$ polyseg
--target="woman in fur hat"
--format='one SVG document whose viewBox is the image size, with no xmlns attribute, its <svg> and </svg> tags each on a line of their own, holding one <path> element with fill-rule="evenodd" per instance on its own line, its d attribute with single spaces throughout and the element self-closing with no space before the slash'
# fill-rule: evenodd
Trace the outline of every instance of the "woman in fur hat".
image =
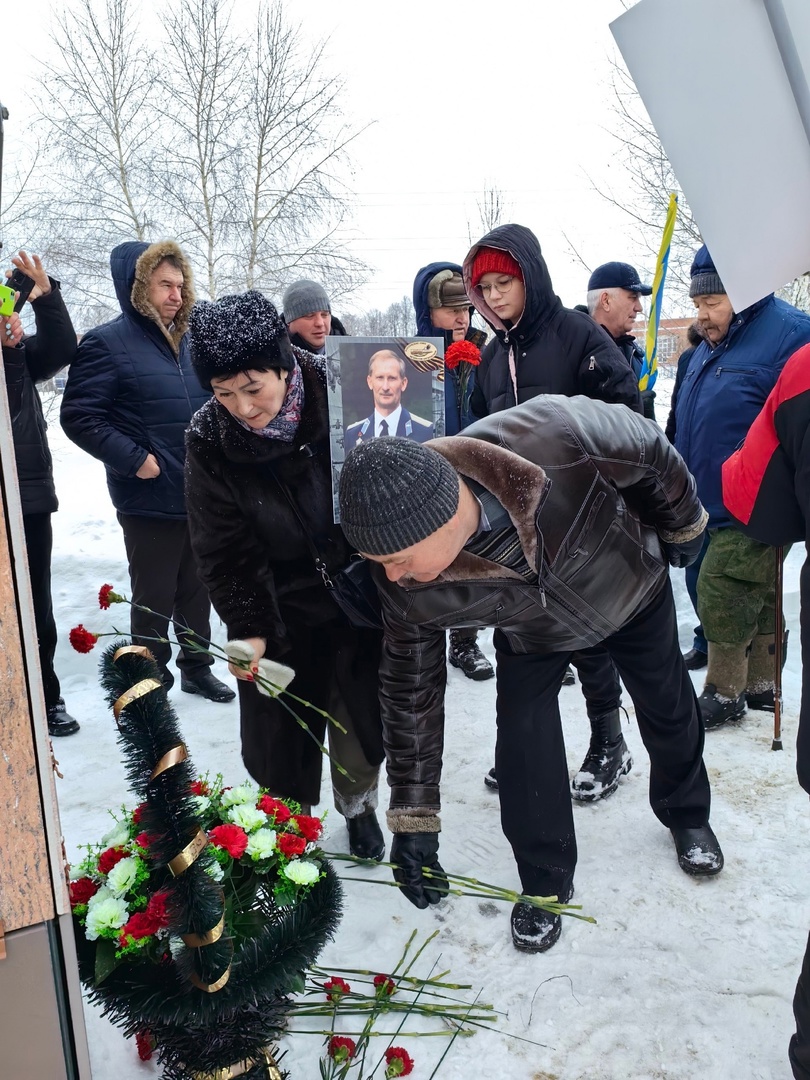
<svg viewBox="0 0 810 1080">
<path fill-rule="evenodd" d="M 290 666 L 296 673 L 289 690 L 335 718 L 348 730 L 345 735 L 328 724 L 330 756 L 347 770 L 351 780 L 332 767 L 334 806 L 347 820 L 351 852 L 360 857 L 382 860 L 385 845 L 376 816 L 378 771 L 383 755 L 378 698 L 378 673 L 381 632 L 351 627 L 325 586 L 312 556 L 313 542 L 331 573 L 345 566 L 353 551 L 333 519 L 326 383 L 324 361 L 291 345 L 283 318 L 261 293 L 255 291 L 195 305 L 190 322 L 191 358 L 201 385 L 212 390 L 214 397 L 195 414 L 187 435 L 186 495 L 192 543 L 201 576 L 230 637 L 246 640 L 254 647 L 255 664 L 262 655 Z M 231 668 L 239 681 L 242 755 L 250 776 L 279 796 L 292 798 L 307 806 L 319 803 L 322 760 L 318 747 L 277 700 L 260 694 L 248 671 Z M 322 715 L 302 706 L 296 710 L 322 742 L 327 724 Z"/>
</svg>

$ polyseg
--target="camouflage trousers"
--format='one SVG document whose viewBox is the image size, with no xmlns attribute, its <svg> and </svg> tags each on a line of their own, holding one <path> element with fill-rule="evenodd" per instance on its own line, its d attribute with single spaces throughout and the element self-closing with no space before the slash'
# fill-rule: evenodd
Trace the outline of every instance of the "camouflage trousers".
<svg viewBox="0 0 810 1080">
<path fill-rule="evenodd" d="M 708 642 L 747 645 L 758 635 L 775 634 L 775 591 L 776 549 L 751 539 L 733 527 L 710 530 L 708 547 L 700 570 L 697 585 L 698 613 Z"/>
</svg>

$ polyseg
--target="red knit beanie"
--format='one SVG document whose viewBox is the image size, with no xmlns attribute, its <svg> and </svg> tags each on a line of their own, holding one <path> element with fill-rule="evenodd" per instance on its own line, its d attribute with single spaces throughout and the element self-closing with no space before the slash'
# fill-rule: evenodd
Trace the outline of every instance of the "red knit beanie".
<svg viewBox="0 0 810 1080">
<path fill-rule="evenodd" d="M 492 272 L 508 275 L 524 281 L 522 271 L 517 261 L 506 251 L 486 247 L 481 247 L 478 252 L 473 262 L 471 284 L 475 288 L 484 274 Z"/>
</svg>

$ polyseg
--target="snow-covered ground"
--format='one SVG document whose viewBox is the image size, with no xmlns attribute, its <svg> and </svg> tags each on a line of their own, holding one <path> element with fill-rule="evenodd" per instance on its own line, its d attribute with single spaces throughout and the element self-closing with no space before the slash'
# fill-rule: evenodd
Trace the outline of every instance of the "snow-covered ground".
<svg viewBox="0 0 810 1080">
<path fill-rule="evenodd" d="M 772 716 L 752 712 L 738 726 L 708 734 L 705 754 L 714 794 L 712 822 L 725 850 L 726 868 L 716 880 L 694 881 L 678 868 L 670 835 L 655 819 L 647 803 L 648 765 L 628 699 L 627 738 L 636 764 L 615 795 L 603 803 L 574 807 L 579 847 L 576 899 L 599 924 L 565 921 L 561 941 L 545 955 L 519 955 L 510 944 L 508 907 L 458 898 L 421 913 L 390 887 L 347 882 L 345 914 L 336 940 L 324 952 L 322 964 L 388 970 L 411 932 L 441 931 L 428 953 L 459 982 L 469 983 L 503 1014 L 495 1030 L 456 1040 L 439 1073 L 446 1080 L 505 1077 L 511 1080 L 782 1080 L 790 1075 L 785 1049 L 792 1030 L 791 1000 L 810 923 L 808 855 L 810 836 L 807 800 L 795 779 L 795 739 L 799 701 L 798 574 L 804 550 L 793 550 L 786 565 L 785 609 L 792 636 L 785 674 L 784 753 L 771 753 Z M 115 740 L 115 726 L 96 680 L 96 653 L 80 657 L 67 643 L 67 629 L 81 621 L 93 630 L 126 622 L 124 609 L 98 612 L 96 592 L 105 581 L 127 590 L 128 579 L 121 535 L 106 490 L 102 466 L 66 441 L 55 421 L 50 430 L 61 509 L 55 517 L 54 596 L 60 635 L 57 665 L 69 711 L 81 721 L 81 733 L 54 744 L 63 778 L 58 789 L 68 856 L 76 857 L 78 844 L 99 838 L 107 829 L 106 809 L 132 803 Z M 475 685 L 451 668 L 448 689 L 441 859 L 448 870 L 517 888 L 513 859 L 500 830 L 497 799 L 481 782 L 492 761 L 495 732 L 493 682 Z M 203 702 L 173 689 L 171 695 L 197 768 L 223 772 L 231 783 L 243 778 L 236 706 Z M 138 1062 L 134 1047 L 90 1008 L 86 1016 L 95 1080 L 142 1080 L 159 1074 L 155 1065 Z M 587 746 L 588 726 L 578 686 L 563 689 L 560 697 L 571 772 L 576 770 Z M 287 1041 L 286 1065 L 296 1080 L 318 1076 L 319 1037 L 302 1035 Z M 417 1060 L 413 1080 L 428 1080 L 444 1048 L 444 1039 L 399 1038 Z M 693 617 L 680 572 L 673 572 L 683 647 L 690 647 Z M 327 847 L 347 851 L 346 833 L 334 811 L 327 820 Z M 387 877 L 387 870 L 362 871 L 371 881 Z M 225 631 L 215 621 L 214 637 L 222 643 Z M 491 635 L 482 638 L 492 659 Z"/>
</svg>

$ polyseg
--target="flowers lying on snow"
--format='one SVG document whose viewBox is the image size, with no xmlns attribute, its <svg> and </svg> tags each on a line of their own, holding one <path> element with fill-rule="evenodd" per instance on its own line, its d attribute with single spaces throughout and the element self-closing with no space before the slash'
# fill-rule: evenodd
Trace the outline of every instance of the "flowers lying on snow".
<svg viewBox="0 0 810 1080">
<path fill-rule="evenodd" d="M 389 1080 L 391 1078 L 409 1075 L 413 1070 L 414 1063 L 408 1052 L 404 1048 L 398 1047 L 389 1047 L 385 1052 L 384 1056 L 386 1063 L 385 1077 Z"/>
<path fill-rule="evenodd" d="M 117 818 L 100 844 L 87 846 L 87 856 L 73 872 L 69 888 L 71 907 L 89 941 L 107 939 L 115 945 L 115 960 L 148 958 L 157 963 L 170 950 L 168 896 L 162 887 L 167 869 L 151 860 L 150 847 L 157 838 L 142 829 L 141 821 L 149 806 L 145 803 Z M 215 858 L 210 874 L 227 886 L 237 866 L 242 868 L 237 876 L 243 881 L 245 870 L 274 881 L 273 894 L 279 905 L 293 904 L 324 875 L 321 858 L 314 845 L 323 831 L 320 818 L 302 814 L 296 802 L 276 799 L 251 782 L 227 789 L 219 775 L 213 782 L 201 777 L 191 785 L 191 796 L 201 804 L 200 819 Z"/>
</svg>

